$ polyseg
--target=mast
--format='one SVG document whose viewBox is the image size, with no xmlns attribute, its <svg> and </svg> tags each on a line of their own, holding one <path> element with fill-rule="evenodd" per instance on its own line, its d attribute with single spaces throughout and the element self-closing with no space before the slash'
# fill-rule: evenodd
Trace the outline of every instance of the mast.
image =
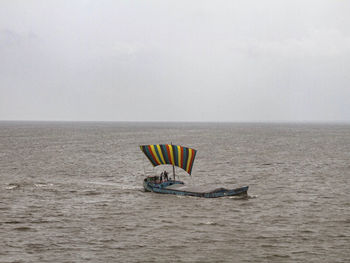
<svg viewBox="0 0 350 263">
<path fill-rule="evenodd" d="M 174 182 L 175 180 L 175 167 L 173 163 L 172 167 L 173 165 L 173 172 Z M 174 145 L 172 143 L 171 141 L 171 145 Z"/>
<path fill-rule="evenodd" d="M 173 164 L 173 170 L 174 182 L 175 180 L 175 166 Z"/>
</svg>

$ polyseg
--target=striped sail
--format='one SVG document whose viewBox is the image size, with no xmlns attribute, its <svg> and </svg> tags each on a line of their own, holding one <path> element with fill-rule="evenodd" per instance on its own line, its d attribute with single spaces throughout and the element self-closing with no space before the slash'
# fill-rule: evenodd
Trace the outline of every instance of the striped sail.
<svg viewBox="0 0 350 263">
<path fill-rule="evenodd" d="M 191 174 L 193 164 L 195 156 L 197 151 L 191 148 L 176 145 L 168 144 L 159 144 L 155 145 L 141 145 L 140 147 L 143 152 L 150 161 L 154 167 L 163 164 L 168 164 L 177 166 L 185 170 L 189 174 Z"/>
</svg>

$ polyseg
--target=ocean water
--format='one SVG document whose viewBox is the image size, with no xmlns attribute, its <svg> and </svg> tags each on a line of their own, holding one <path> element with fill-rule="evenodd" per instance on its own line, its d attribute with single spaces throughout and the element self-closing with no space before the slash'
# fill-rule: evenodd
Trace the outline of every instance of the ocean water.
<svg viewBox="0 0 350 263">
<path fill-rule="evenodd" d="M 0 122 L 0 262 L 243 262 L 350 262 L 350 124 L 266 124 L 144 123 L 110 123 L 10 122 Z M 230 198 L 204 199 L 192 197 L 181 197 L 144 192 L 142 186 L 144 174 L 160 173 L 164 168 L 153 168 L 139 149 L 139 144 L 171 143 L 193 147 L 198 150 L 191 178 L 178 168 L 179 177 L 190 185 L 215 185 L 229 187 L 249 185 L 248 198 Z"/>
</svg>

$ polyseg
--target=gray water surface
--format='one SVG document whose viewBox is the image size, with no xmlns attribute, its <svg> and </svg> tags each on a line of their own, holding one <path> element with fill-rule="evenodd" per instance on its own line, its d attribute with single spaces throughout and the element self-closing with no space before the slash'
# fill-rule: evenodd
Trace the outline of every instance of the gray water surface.
<svg viewBox="0 0 350 263">
<path fill-rule="evenodd" d="M 0 122 L 0 262 L 346 262 L 350 262 L 350 125 L 312 124 L 211 124 L 167 123 L 89 123 Z M 190 185 L 199 184 L 203 185 L 212 184 L 228 187 L 249 185 L 249 199 L 228 198 L 208 199 L 162 195 L 144 192 L 142 186 L 143 174 L 160 173 L 164 168 L 152 168 L 139 149 L 139 144 L 171 143 L 192 147 L 198 150 L 191 178 L 178 168 L 179 177 Z M 172 167 L 166 167 L 170 173 Z"/>
</svg>

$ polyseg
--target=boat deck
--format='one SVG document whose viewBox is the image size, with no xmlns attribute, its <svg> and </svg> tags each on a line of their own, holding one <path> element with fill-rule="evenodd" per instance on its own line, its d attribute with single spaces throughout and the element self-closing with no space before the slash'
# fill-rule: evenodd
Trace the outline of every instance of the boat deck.
<svg viewBox="0 0 350 263">
<path fill-rule="evenodd" d="M 215 192 L 219 190 L 224 190 L 225 188 L 214 186 L 216 185 L 208 186 L 188 186 L 180 184 L 175 184 L 164 188 L 166 189 L 178 191 L 188 192 L 203 193 L 208 193 Z"/>
</svg>

